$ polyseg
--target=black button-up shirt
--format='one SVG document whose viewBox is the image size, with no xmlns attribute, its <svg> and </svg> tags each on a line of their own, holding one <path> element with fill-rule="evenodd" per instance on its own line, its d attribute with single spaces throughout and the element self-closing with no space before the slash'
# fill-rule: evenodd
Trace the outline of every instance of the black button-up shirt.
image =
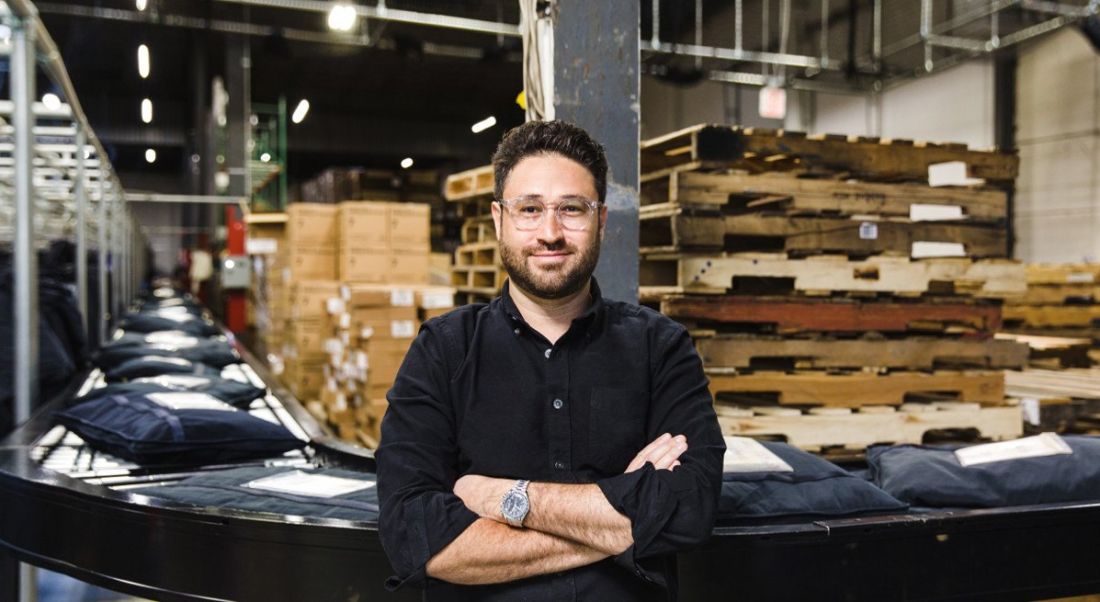
<svg viewBox="0 0 1100 602">
<path fill-rule="evenodd" d="M 593 279 L 593 304 L 554 345 L 526 324 L 505 289 L 492 303 L 466 306 L 425 323 L 407 355 L 390 393 L 377 456 L 381 539 L 397 575 L 386 583 L 392 589 L 408 584 L 428 587 L 426 598 L 434 600 L 675 600 L 675 552 L 699 545 L 710 536 L 720 491 L 724 445 L 701 364 L 685 328 L 656 312 L 630 304 L 603 300 Z M 619 556 L 572 570 L 489 586 L 459 586 L 425 577 L 425 564 L 478 518 L 452 491 L 458 477 L 470 473 L 494 477 L 564 483 L 596 483 L 614 508 L 631 519 L 634 545 Z M 689 448 L 674 471 L 655 470 L 652 464 L 628 474 L 622 473 L 639 450 L 665 432 L 686 435 Z"/>
</svg>

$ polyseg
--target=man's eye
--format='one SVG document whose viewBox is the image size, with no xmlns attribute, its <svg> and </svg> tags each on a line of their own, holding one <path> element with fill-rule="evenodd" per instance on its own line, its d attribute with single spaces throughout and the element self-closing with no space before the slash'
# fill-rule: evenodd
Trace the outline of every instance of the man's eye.
<svg viewBox="0 0 1100 602">
<path fill-rule="evenodd" d="M 562 214 L 569 215 L 579 215 L 585 213 L 585 208 L 583 205 L 571 204 L 561 205 L 561 207 L 559 210 Z"/>
<path fill-rule="evenodd" d="M 536 215 L 542 212 L 542 208 L 538 206 L 519 206 L 518 209 L 520 213 Z"/>
</svg>

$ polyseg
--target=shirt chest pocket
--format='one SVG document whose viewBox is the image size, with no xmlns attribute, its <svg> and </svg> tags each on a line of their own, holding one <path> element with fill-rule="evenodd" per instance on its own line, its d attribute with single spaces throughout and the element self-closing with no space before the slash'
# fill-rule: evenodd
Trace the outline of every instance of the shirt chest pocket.
<svg viewBox="0 0 1100 602">
<path fill-rule="evenodd" d="M 591 395 L 589 429 L 589 448 L 594 464 L 602 470 L 614 473 L 623 472 L 634 457 L 646 444 L 646 429 L 649 400 L 648 394 L 640 390 L 604 387 L 593 387 Z"/>
</svg>

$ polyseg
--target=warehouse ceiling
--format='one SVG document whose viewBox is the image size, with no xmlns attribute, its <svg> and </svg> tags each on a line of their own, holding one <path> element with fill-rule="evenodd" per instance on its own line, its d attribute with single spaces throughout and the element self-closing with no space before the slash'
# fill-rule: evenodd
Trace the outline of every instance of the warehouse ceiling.
<svg viewBox="0 0 1100 602">
<path fill-rule="evenodd" d="M 107 145 L 127 187 L 170 192 L 197 192 L 195 158 L 213 147 L 199 135 L 209 120 L 212 78 L 226 74 L 226 39 L 238 35 L 248 40 L 251 53 L 251 99 L 255 103 L 310 101 L 310 114 L 301 124 L 290 126 L 288 138 L 291 180 L 304 180 L 327 166 L 395 167 L 403 157 L 415 157 L 417 167 L 452 170 L 485 163 L 499 135 L 525 117 L 514 100 L 522 88 L 521 45 L 519 37 L 371 18 L 360 20 L 350 35 L 330 31 L 323 3 L 309 0 L 150 0 L 140 12 L 132 0 L 77 0 L 37 3 L 46 25 L 56 40 L 93 126 Z M 1047 2 L 1018 0 L 683 0 L 640 0 L 643 74 L 688 86 L 704 79 L 759 85 L 771 81 L 798 88 L 845 92 L 885 87 L 996 50 L 1029 35 L 1076 23 L 1096 5 L 1086 0 Z M 471 19 L 513 27 L 519 22 L 518 0 L 366 0 L 367 8 Z M 149 45 L 153 67 L 147 80 L 137 76 L 136 48 L 143 43 Z M 151 98 L 156 112 L 152 124 L 141 123 L 140 99 Z M 471 133 L 469 125 L 492 114 L 499 123 L 482 134 Z M 157 163 L 145 164 L 144 150 L 158 148 Z M 731 55 L 739 37 L 743 53 Z M 922 17 L 931 36 L 921 37 Z"/>
</svg>

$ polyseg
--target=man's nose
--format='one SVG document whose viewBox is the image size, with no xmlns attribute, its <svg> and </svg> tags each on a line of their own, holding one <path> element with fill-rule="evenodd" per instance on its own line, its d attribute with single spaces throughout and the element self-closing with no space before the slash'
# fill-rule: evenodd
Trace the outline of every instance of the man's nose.
<svg viewBox="0 0 1100 602">
<path fill-rule="evenodd" d="M 559 221 L 556 208 L 553 209 L 547 209 L 537 231 L 539 239 L 546 242 L 553 242 L 562 239 L 562 228 Z"/>
</svg>

